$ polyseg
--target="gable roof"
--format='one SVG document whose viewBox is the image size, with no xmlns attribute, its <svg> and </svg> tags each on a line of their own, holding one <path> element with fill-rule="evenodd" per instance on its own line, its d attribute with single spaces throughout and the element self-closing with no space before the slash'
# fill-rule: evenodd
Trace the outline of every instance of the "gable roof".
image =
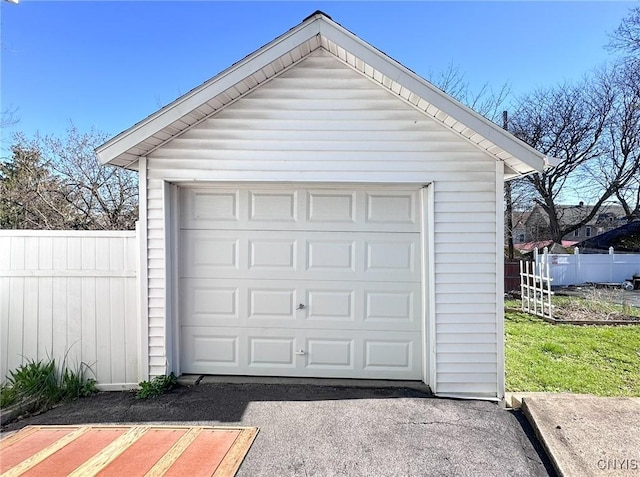
<svg viewBox="0 0 640 477">
<path fill-rule="evenodd" d="M 482 150 L 505 164 L 505 177 L 508 178 L 541 170 L 555 161 L 529 146 L 490 121 L 460 103 L 424 79 L 342 27 L 325 14 L 318 11 L 306 18 L 303 22 L 217 75 L 95 149 L 100 163 L 135 169 L 138 158 L 147 155 L 190 128 L 213 115 L 240 97 L 292 66 L 318 48 L 324 48 L 346 64 L 388 89 L 422 112 L 445 125 Z"/>
</svg>

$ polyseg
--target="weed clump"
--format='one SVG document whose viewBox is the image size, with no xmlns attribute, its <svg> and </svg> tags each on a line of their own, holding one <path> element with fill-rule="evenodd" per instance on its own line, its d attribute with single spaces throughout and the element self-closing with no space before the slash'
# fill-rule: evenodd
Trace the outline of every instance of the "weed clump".
<svg viewBox="0 0 640 477">
<path fill-rule="evenodd" d="M 155 398 L 167 392 L 177 385 L 177 377 L 173 372 L 167 376 L 157 376 L 149 381 L 143 381 L 139 383 L 140 388 L 137 390 L 136 397 L 139 399 Z"/>
</svg>

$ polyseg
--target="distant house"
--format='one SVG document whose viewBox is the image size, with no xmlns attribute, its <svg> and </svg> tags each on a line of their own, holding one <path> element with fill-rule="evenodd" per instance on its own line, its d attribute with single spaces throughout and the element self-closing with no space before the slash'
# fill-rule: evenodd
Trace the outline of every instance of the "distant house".
<svg viewBox="0 0 640 477">
<path fill-rule="evenodd" d="M 581 227 L 562 237 L 563 242 L 579 242 L 594 237 L 623 225 L 625 221 L 625 214 L 623 208 L 618 205 L 604 205 L 594 217 Z M 524 227 L 525 241 L 516 243 L 542 242 L 552 239 L 551 235 L 548 215 L 541 206 L 536 205 L 525 221 Z M 577 205 L 558 205 L 559 219 L 563 227 L 580 222 L 593 211 L 593 206 L 585 205 L 581 202 Z"/>
<path fill-rule="evenodd" d="M 601 234 L 578 243 L 577 245 L 582 253 L 607 253 L 612 246 L 616 253 L 640 253 L 640 220 L 636 220 Z"/>
<path fill-rule="evenodd" d="M 526 224 L 529 217 L 532 211 L 514 211 L 512 218 L 512 235 L 514 244 L 520 244 L 526 242 Z"/>
</svg>

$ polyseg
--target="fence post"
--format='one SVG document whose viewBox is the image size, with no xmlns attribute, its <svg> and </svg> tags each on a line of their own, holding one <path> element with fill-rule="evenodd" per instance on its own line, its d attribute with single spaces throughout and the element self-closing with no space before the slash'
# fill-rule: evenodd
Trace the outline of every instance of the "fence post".
<svg viewBox="0 0 640 477">
<path fill-rule="evenodd" d="M 552 318 L 552 309 L 551 294 L 552 296 L 551 287 L 551 282 L 550 265 L 547 260 L 546 267 L 546 280 L 544 278 L 541 280 L 543 289 L 546 281 L 546 289 L 547 307 L 548 318 Z M 544 299 L 545 297 L 543 292 L 542 299 L 543 304 L 544 304 Z M 543 309 L 542 311 L 544 316 L 544 305 L 543 305 Z"/>
<path fill-rule="evenodd" d="M 614 249 L 611 245 L 608 250 L 609 254 L 609 283 L 613 283 L 613 273 L 615 257 L 614 253 Z"/>
<path fill-rule="evenodd" d="M 523 282 L 524 276 L 523 278 L 524 268 L 524 261 L 520 259 L 519 263 L 520 275 L 520 281 L 521 301 L 521 310 L 524 311 L 524 303 L 522 299 L 524 296 L 524 286 Z"/>
<path fill-rule="evenodd" d="M 577 284 L 581 283 L 580 280 L 580 274 L 581 270 L 580 261 L 580 254 L 579 247 L 575 247 L 574 251 L 575 259 L 575 265 L 574 269 L 575 275 L 575 284 Z"/>
</svg>

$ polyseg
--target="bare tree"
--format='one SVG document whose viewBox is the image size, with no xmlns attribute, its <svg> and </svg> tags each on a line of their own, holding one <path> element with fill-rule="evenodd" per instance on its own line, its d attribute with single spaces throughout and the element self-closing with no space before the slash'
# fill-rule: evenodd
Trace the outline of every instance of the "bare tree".
<svg viewBox="0 0 640 477">
<path fill-rule="evenodd" d="M 3 207 L 0 211 L 0 225 L 5 228 L 90 229 L 113 230 L 134 228 L 138 213 L 137 194 L 137 180 L 134 173 L 123 169 L 99 164 L 93 150 L 106 139 L 105 135 L 94 130 L 82 134 L 72 125 L 68 128 L 66 137 L 40 136 L 30 139 L 20 134 L 15 135 L 12 158 L 0 167 L 0 182 L 3 188 Z M 23 216 L 25 220 L 11 220 L 2 218 Z M 35 215 L 40 219 L 29 219 Z M 44 208 L 43 202 L 50 205 Z M 22 215 L 16 213 L 22 209 Z"/>
<path fill-rule="evenodd" d="M 616 195 L 625 212 L 628 221 L 640 219 L 640 173 L 637 169 L 640 162 L 640 16 L 640 7 L 633 7 L 612 35 L 608 47 L 622 55 L 616 64 L 613 73 L 610 77 L 620 92 L 617 128 L 612 128 L 611 134 L 612 152 L 613 160 L 619 162 L 627 162 L 629 168 L 635 168 L 636 175 L 626 184 L 621 186 Z"/>
<path fill-rule="evenodd" d="M 113 230 L 134 228 L 138 213 L 137 196 L 137 178 L 135 173 L 117 167 L 100 165 L 93 150 L 107 139 L 106 134 L 93 130 L 87 133 L 80 133 L 72 124 L 68 129 L 66 137 L 62 139 L 52 136 L 48 136 L 42 139 L 43 153 L 54 173 L 63 179 L 65 184 L 64 197 L 75 209 L 77 214 L 72 228 Z"/>
<path fill-rule="evenodd" d="M 624 52 L 630 57 L 640 58 L 640 6 L 636 6 L 630 10 L 628 15 L 622 21 L 615 31 L 610 36 L 610 42 L 608 46 L 610 49 Z"/>
<path fill-rule="evenodd" d="M 447 68 L 436 75 L 431 74 L 429 79 L 436 86 L 459 101 L 490 120 L 499 123 L 502 117 L 502 113 L 505 108 L 506 101 L 510 94 L 510 86 L 506 83 L 502 85 L 499 89 L 493 89 L 488 83 L 484 83 L 479 89 L 474 90 L 459 67 L 453 64 L 449 64 Z"/>
<path fill-rule="evenodd" d="M 640 220 L 640 88 L 638 88 L 633 97 L 624 97 L 619 114 L 620 118 L 617 128 L 612 128 L 611 133 L 612 148 L 611 161 L 617 168 L 627 168 L 630 179 L 616 190 L 616 197 L 624 209 L 627 221 Z"/>
<path fill-rule="evenodd" d="M 563 192 L 575 184 L 575 180 L 584 169 L 607 152 L 603 142 L 614 109 L 615 93 L 610 85 L 585 80 L 575 85 L 566 84 L 539 90 L 520 98 L 510 121 L 510 129 L 515 135 L 543 153 L 563 160 L 557 167 L 526 177 L 536 192 L 535 202 L 544 210 L 548 217 L 550 238 L 559 243 L 565 235 L 585 225 L 596 215 L 600 206 L 616 192 L 622 183 L 628 183 L 625 170 L 617 170 L 603 188 L 589 189 L 588 193 L 593 193 L 593 208 L 585 209 L 586 213 L 570 224 L 562 220 L 562 208 L 558 207 Z"/>
<path fill-rule="evenodd" d="M 7 128 L 14 125 L 18 123 L 19 119 L 17 113 L 18 109 L 14 107 L 4 107 L 0 113 L 0 128 Z"/>
<path fill-rule="evenodd" d="M 588 178 L 597 183 L 605 190 L 610 186 L 614 188 L 614 194 L 624 209 L 627 221 L 631 221 L 640 217 L 640 72 L 628 62 L 620 61 L 614 68 L 600 73 L 599 81 L 604 84 L 612 84 L 615 95 L 614 107 L 603 138 L 605 152 L 598 161 L 588 165 L 586 169 L 591 173 Z"/>
<path fill-rule="evenodd" d="M 56 229 L 63 228 L 73 215 L 73 210 L 60 194 L 60 190 L 64 187 L 63 183 L 53 175 L 44 162 L 39 150 L 26 144 L 12 146 L 12 158 L 0 164 L 0 227 L 15 229 Z"/>
</svg>

